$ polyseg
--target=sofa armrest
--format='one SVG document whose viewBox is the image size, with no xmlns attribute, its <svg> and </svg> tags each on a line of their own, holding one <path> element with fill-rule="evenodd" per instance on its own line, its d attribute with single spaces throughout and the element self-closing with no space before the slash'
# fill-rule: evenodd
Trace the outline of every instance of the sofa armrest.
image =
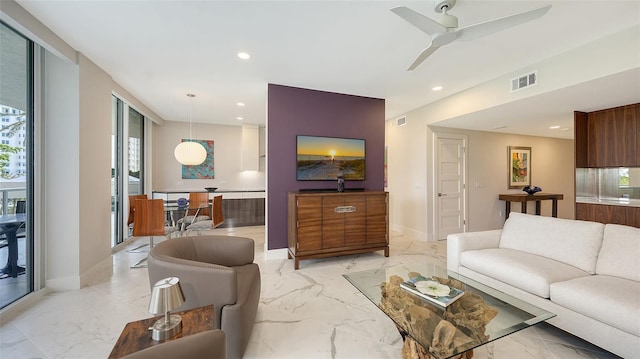
<svg viewBox="0 0 640 359">
<path fill-rule="evenodd" d="M 455 272 L 459 272 L 460 262 L 460 256 L 462 252 L 470 250 L 486 249 L 493 248 L 498 248 L 502 231 L 502 229 L 494 230 L 451 234 L 447 236 L 447 269 Z"/>
</svg>

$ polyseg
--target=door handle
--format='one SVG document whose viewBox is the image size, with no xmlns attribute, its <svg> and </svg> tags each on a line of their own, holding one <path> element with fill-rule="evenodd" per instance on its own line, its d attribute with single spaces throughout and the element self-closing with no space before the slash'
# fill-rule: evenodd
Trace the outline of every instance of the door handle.
<svg viewBox="0 0 640 359">
<path fill-rule="evenodd" d="M 448 196 L 446 195 L 448 194 L 439 193 L 438 192 L 438 197 Z"/>
</svg>

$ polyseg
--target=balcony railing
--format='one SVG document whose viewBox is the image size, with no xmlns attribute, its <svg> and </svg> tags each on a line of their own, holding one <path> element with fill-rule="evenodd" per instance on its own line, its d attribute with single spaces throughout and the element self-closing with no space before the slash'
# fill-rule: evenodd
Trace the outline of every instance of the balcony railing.
<svg viewBox="0 0 640 359">
<path fill-rule="evenodd" d="M 22 187 L 17 187 L 15 188 L 4 188 L 0 189 L 1 200 L 0 201 L 0 211 L 2 215 L 15 214 L 16 202 L 20 200 L 26 200 L 26 188 Z"/>
</svg>

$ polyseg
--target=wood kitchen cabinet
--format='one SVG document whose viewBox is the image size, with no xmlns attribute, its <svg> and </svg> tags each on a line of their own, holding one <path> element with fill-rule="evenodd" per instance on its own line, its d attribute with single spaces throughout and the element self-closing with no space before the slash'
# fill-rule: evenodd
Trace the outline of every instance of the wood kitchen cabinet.
<svg viewBox="0 0 640 359">
<path fill-rule="evenodd" d="M 640 104 L 629 105 L 586 113 L 582 112 L 574 112 L 576 163 L 576 167 L 633 167 L 640 166 Z"/>
<path fill-rule="evenodd" d="M 288 258 L 294 260 L 294 268 L 299 269 L 299 260 L 304 259 L 319 258 L 384 250 L 385 257 L 389 255 L 388 236 L 388 193 L 379 191 L 343 193 L 332 192 L 310 193 L 288 193 Z"/>
<path fill-rule="evenodd" d="M 581 220 L 592 221 L 604 223 L 621 224 L 636 227 L 640 227 L 640 207 L 624 206 L 600 204 L 576 203 L 576 219 Z"/>
</svg>

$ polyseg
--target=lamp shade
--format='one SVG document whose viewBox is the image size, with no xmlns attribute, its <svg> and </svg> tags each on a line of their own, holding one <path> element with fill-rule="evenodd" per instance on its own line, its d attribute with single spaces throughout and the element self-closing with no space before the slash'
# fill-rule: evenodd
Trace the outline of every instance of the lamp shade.
<svg viewBox="0 0 640 359">
<path fill-rule="evenodd" d="M 184 165 L 198 165 L 204 162 L 206 158 L 207 154 L 205 149 L 200 143 L 191 141 L 183 141 L 177 145 L 174 151 L 174 156 L 178 162 Z"/>
<path fill-rule="evenodd" d="M 154 285 L 152 289 L 151 298 L 149 306 L 149 312 L 153 314 L 163 314 L 180 306 L 184 303 L 185 299 L 178 277 L 169 277 L 158 281 Z"/>
</svg>

